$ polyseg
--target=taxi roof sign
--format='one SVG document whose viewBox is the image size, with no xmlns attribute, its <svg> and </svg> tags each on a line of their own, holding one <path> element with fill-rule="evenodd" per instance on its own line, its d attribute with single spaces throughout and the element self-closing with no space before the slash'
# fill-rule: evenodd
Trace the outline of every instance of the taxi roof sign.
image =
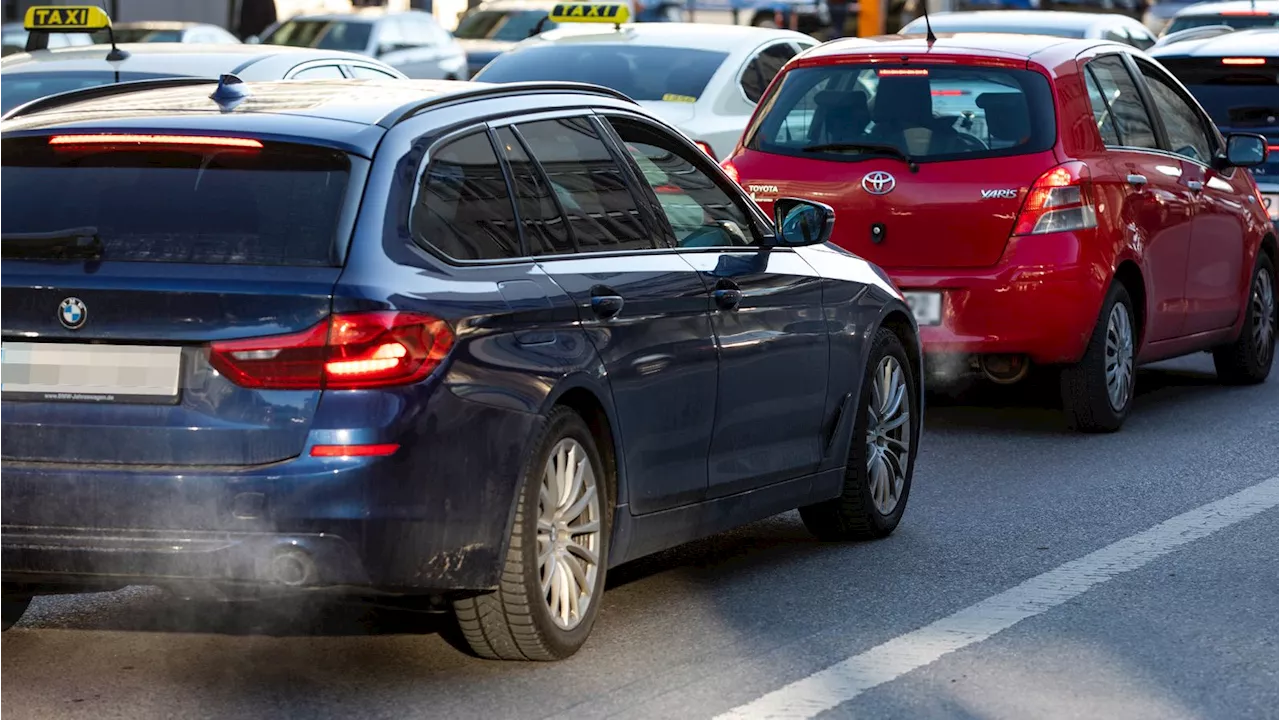
<svg viewBox="0 0 1280 720">
<path fill-rule="evenodd" d="M 569 23 L 604 23 L 618 25 L 628 22 L 630 15 L 629 6 L 625 3 L 560 3 L 555 5 L 549 14 L 548 19 L 558 24 Z"/>
<path fill-rule="evenodd" d="M 111 27 L 110 17 L 102 8 L 95 6 L 31 6 L 26 12 L 23 25 L 26 30 L 50 33 L 60 33 L 87 32 L 105 29 Z"/>
</svg>

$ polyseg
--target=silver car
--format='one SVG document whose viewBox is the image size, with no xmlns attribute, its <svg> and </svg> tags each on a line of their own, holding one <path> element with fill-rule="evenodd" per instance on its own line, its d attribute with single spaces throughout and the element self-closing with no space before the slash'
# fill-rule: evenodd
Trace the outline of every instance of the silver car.
<svg viewBox="0 0 1280 720">
<path fill-rule="evenodd" d="M 409 77 L 419 79 L 464 79 L 468 77 L 465 51 L 449 31 L 440 26 L 430 14 L 420 11 L 392 12 L 374 8 L 353 13 L 322 15 L 299 16 L 277 23 L 264 32 L 261 43 L 353 52 L 373 57 L 399 70 Z"/>
</svg>

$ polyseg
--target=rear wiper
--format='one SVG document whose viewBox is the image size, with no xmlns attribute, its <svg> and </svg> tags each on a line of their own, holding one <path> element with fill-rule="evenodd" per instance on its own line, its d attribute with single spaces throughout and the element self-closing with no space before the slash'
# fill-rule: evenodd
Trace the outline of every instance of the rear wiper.
<svg viewBox="0 0 1280 720">
<path fill-rule="evenodd" d="M 876 143 L 861 143 L 833 142 L 807 146 L 802 148 L 802 152 L 861 152 L 871 154 L 890 156 L 901 160 L 907 164 L 911 172 L 918 172 L 918 166 L 915 160 L 899 148 L 893 145 Z"/>
<path fill-rule="evenodd" d="M 88 259 L 92 260 L 101 259 L 103 251 L 103 246 L 96 227 L 88 226 L 38 233 L 7 233 L 0 236 L 0 259 Z"/>
</svg>

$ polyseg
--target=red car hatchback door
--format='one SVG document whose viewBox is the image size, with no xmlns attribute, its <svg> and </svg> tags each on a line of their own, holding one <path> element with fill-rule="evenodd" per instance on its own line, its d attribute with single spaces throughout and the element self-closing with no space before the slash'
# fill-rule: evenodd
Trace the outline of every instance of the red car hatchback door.
<svg viewBox="0 0 1280 720">
<path fill-rule="evenodd" d="M 1048 79 L 1026 68 L 1026 62 L 978 66 L 881 67 L 873 58 L 857 57 L 859 61 L 792 69 L 771 100 L 772 110 L 759 112 L 732 164 L 759 203 L 770 212 L 772 199 L 783 195 L 810 198 L 832 205 L 837 215 L 832 241 L 886 268 L 970 268 L 994 266 L 1003 253 L 1022 202 L 1024 190 L 1057 161 L 1053 152 L 1053 112 Z"/>
</svg>

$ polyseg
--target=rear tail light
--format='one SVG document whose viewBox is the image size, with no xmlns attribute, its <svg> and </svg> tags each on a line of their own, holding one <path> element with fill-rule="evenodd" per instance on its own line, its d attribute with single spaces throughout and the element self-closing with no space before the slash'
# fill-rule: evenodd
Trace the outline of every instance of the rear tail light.
<svg viewBox="0 0 1280 720">
<path fill-rule="evenodd" d="M 1223 65 L 1236 66 L 1260 66 L 1266 64 L 1266 58 L 1236 57 L 1225 57 L 1220 60 Z"/>
<path fill-rule="evenodd" d="M 1081 163 L 1071 162 L 1056 167 L 1042 175 L 1034 184 L 1028 194 L 1015 224 L 1013 235 L 1033 235 L 1086 229 L 1096 227 L 1096 214 L 1094 205 L 1092 184 L 1087 167 Z"/>
<path fill-rule="evenodd" d="M 267 389 L 350 389 L 409 384 L 427 377 L 442 361 L 452 346 L 454 335 L 448 324 L 428 315 L 389 311 L 335 314 L 306 330 L 293 334 L 214 342 L 210 349 L 210 364 L 233 382 L 243 387 Z"/>
<path fill-rule="evenodd" d="M 695 141 L 695 145 L 698 147 L 713 160 L 717 159 L 713 149 L 708 143 L 701 141 Z"/>
<path fill-rule="evenodd" d="M 732 157 L 729 157 L 719 163 L 730 179 L 736 184 L 740 184 L 740 175 L 732 161 Z"/>
<path fill-rule="evenodd" d="M 314 457 L 376 457 L 394 454 L 400 448 L 398 443 L 382 443 L 380 444 L 348 445 L 316 445 L 312 447 L 310 454 Z"/>
</svg>

